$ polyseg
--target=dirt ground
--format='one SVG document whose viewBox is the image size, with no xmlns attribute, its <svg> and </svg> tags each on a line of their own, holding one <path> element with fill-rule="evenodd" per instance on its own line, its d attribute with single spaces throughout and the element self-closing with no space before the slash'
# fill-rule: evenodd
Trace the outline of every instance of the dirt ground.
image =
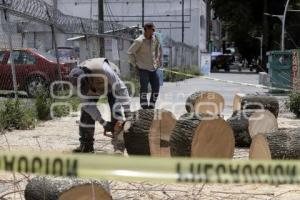
<svg viewBox="0 0 300 200">
<path fill-rule="evenodd" d="M 167 185 L 163 184 L 139 183 L 129 183 L 113 181 L 109 183 L 113 199 L 134 199 L 138 200 L 143 199 L 210 199 L 230 199 L 251 200 L 259 199 L 263 200 L 280 199 L 284 199 L 295 200 L 300 199 L 300 190 L 298 186 L 284 185 L 277 186 L 263 185 L 254 185 L 232 184 L 225 185 L 215 184 L 171 184 Z M 78 126 L 77 121 L 80 113 L 74 113 L 71 117 L 39 123 L 37 127 L 33 130 L 21 131 L 17 130 L 0 134 L 0 146 L 1 150 L 10 150 L 49 151 L 69 152 L 79 144 L 78 139 Z M 22 174 L 14 174 L 2 173 L 0 176 L 0 199 L 10 199 L 15 200 L 24 199 L 23 192 L 27 182 L 32 177 Z M 96 129 L 95 146 L 97 152 L 102 153 L 112 154 L 113 150 L 109 138 L 104 137 L 102 133 L 103 131 L 101 127 L 97 125 Z M 280 114 L 278 121 L 281 128 L 296 127 L 300 127 L 300 120 L 296 120 L 292 114 L 283 109 Z M 236 149 L 234 159 L 248 159 L 248 149 Z"/>
</svg>

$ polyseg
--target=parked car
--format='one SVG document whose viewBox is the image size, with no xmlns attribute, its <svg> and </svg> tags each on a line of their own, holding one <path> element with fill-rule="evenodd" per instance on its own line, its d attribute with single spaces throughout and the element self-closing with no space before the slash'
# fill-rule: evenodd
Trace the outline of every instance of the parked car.
<svg viewBox="0 0 300 200">
<path fill-rule="evenodd" d="M 60 59 L 68 62 L 72 62 L 71 63 L 75 62 L 77 63 L 79 59 L 79 57 L 78 53 L 77 53 L 75 48 L 69 47 L 59 47 L 57 48 L 58 52 L 58 55 Z M 56 54 L 54 49 L 51 49 L 50 51 L 49 49 L 47 53 L 49 53 L 54 57 L 56 57 Z"/>
<path fill-rule="evenodd" d="M 55 58 L 49 54 L 40 51 L 35 49 L 27 48 L 25 49 L 14 49 L 12 54 L 14 63 L 15 65 L 16 79 L 18 90 L 25 90 L 30 98 L 36 96 L 37 89 L 41 86 L 49 87 L 50 84 L 58 79 L 57 68 L 57 62 Z M 0 52 L 0 90 L 13 90 L 13 81 L 10 54 L 10 51 L 7 49 L 2 49 Z M 74 65 L 74 63 L 60 63 L 60 69 L 63 80 L 68 80 L 68 75 L 71 69 Z"/>
<path fill-rule="evenodd" d="M 234 61 L 234 57 L 231 53 L 227 52 L 226 51 L 224 55 L 222 52 L 212 52 L 211 56 L 212 58 L 211 71 L 214 72 L 221 70 L 219 69 L 223 69 L 227 72 L 230 72 L 230 66 L 233 62 Z"/>
</svg>

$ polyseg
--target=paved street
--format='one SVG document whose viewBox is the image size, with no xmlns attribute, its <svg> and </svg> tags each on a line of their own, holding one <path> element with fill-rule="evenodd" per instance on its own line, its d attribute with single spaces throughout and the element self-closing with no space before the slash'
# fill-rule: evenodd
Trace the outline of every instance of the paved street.
<svg viewBox="0 0 300 200">
<path fill-rule="evenodd" d="M 161 94 L 158 107 L 168 109 L 177 104 L 176 109 L 172 110 L 177 117 L 185 113 L 185 106 L 184 108 L 186 98 L 191 94 L 197 91 L 212 91 L 217 92 L 223 96 L 225 100 L 225 110 L 223 114 L 226 118 L 227 117 L 232 114 L 232 110 L 233 98 L 236 93 L 246 93 L 267 92 L 267 90 L 263 89 L 235 84 L 224 83 L 210 80 L 206 80 L 200 77 L 186 80 L 181 82 L 173 83 L 165 83 L 161 90 Z M 212 78 L 216 78 L 220 79 L 254 84 L 258 84 L 258 74 L 250 73 L 216 73 L 211 75 Z"/>
</svg>

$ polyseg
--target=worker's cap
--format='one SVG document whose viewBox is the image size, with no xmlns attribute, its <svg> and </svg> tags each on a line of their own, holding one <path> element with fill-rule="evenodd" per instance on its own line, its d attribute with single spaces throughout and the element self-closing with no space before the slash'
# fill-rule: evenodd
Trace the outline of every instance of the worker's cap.
<svg viewBox="0 0 300 200">
<path fill-rule="evenodd" d="M 71 83 L 75 86 L 77 86 L 78 77 L 79 77 L 84 74 L 84 71 L 79 67 L 75 67 L 77 68 L 73 68 L 69 74 L 69 79 Z"/>
</svg>

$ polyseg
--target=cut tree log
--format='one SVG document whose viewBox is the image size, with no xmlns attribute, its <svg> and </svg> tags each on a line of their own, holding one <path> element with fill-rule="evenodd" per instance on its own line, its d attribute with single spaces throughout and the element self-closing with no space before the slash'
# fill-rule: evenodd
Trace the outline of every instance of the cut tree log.
<svg viewBox="0 0 300 200">
<path fill-rule="evenodd" d="M 264 94 L 247 94 L 237 93 L 234 98 L 233 103 L 233 112 L 240 111 L 238 110 L 253 109 L 263 109 L 268 110 L 272 113 L 273 113 L 276 118 L 278 117 L 279 111 L 279 103 L 277 98 L 275 97 Z"/>
<path fill-rule="evenodd" d="M 287 160 L 292 159 L 300 159 L 300 128 L 296 129 L 280 129 L 276 131 L 265 134 L 259 134 L 254 137 L 250 149 L 250 156 L 249 154 L 250 159 L 264 160 L 279 159 L 283 159 Z"/>
<path fill-rule="evenodd" d="M 125 146 L 129 155 L 148 155 L 160 157 L 170 157 L 170 146 L 169 142 L 170 140 L 170 136 L 174 128 L 176 123 L 176 119 L 174 115 L 170 112 L 165 110 L 152 110 L 140 110 L 132 114 L 132 118 L 130 128 L 124 134 Z"/>
<path fill-rule="evenodd" d="M 264 134 L 274 130 L 278 130 L 278 124 L 276 119 L 274 115 L 270 112 L 266 110 L 243 110 L 239 111 L 236 111 L 233 115 L 232 117 L 227 120 L 228 123 L 231 127 L 234 133 L 235 141 L 235 146 L 238 147 L 249 147 L 251 144 L 252 138 L 256 135 L 260 133 Z"/>
<path fill-rule="evenodd" d="M 109 189 L 107 181 L 99 181 L 83 180 L 72 178 L 64 178 L 44 176 L 39 176 L 30 180 L 25 189 L 25 199 L 28 200 L 88 200 L 92 199 L 107 200 L 112 200 Z"/>
<path fill-rule="evenodd" d="M 258 110 L 254 112 L 249 119 L 249 126 L 248 128 L 251 138 L 253 138 L 258 134 L 264 134 L 269 133 L 269 132 L 278 130 L 278 124 L 277 120 L 273 114 L 270 111 L 266 110 Z"/>
<path fill-rule="evenodd" d="M 219 115 L 223 112 L 225 103 L 223 96 L 215 92 L 209 91 L 203 91 L 205 92 L 200 91 L 193 94 L 188 97 L 186 101 L 186 108 L 187 112 L 204 113 L 206 113 L 214 115 Z"/>
<path fill-rule="evenodd" d="M 214 116 L 206 114 L 196 113 L 189 113 L 182 116 L 177 122 L 173 132 L 171 136 L 170 142 L 171 148 L 171 155 L 177 157 L 177 156 L 188 157 L 211 158 L 232 158 L 234 151 L 234 139 L 233 132 L 228 123 L 218 116 Z"/>
</svg>

